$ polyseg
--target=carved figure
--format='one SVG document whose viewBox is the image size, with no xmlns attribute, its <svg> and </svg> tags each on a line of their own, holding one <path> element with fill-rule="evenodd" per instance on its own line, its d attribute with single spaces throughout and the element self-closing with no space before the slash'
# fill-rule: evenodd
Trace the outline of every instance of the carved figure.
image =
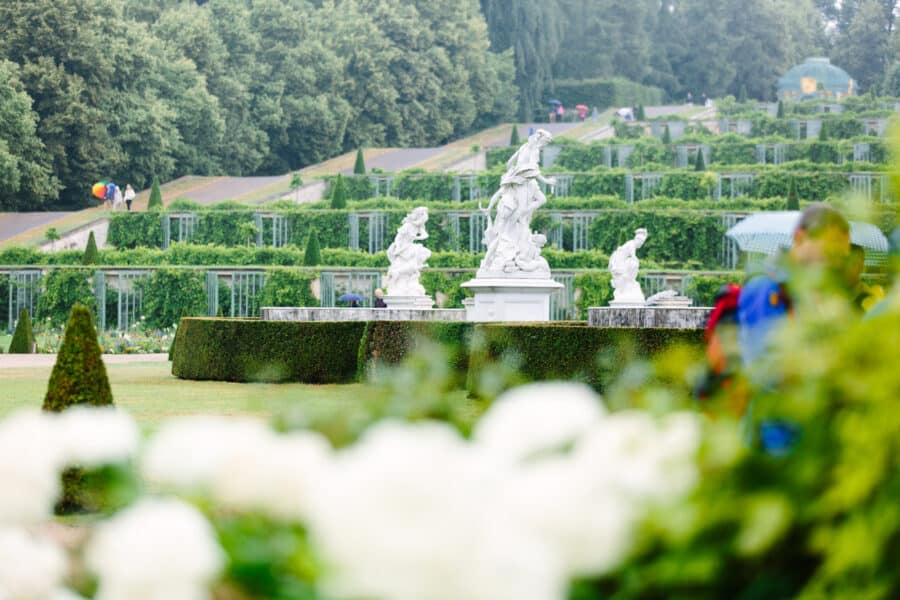
<svg viewBox="0 0 900 600">
<path fill-rule="evenodd" d="M 609 270 L 612 276 L 611 284 L 614 289 L 614 302 L 644 304 L 645 300 L 643 293 L 637 281 L 639 269 L 639 261 L 635 252 L 644 244 L 648 236 L 647 229 L 640 228 L 635 231 L 635 237 L 616 249 L 610 257 L 609 264 Z"/>
<path fill-rule="evenodd" d="M 540 152 L 552 139 L 551 133 L 539 128 L 528 140 L 507 162 L 507 170 L 501 180 L 500 188 L 491 199 L 488 206 L 484 209 L 479 203 L 479 210 L 486 214 L 488 223 L 484 236 L 487 252 L 480 266 L 478 277 L 493 274 L 513 274 L 526 272 L 549 278 L 550 273 L 545 260 L 530 272 L 522 268 L 522 264 L 535 266 L 534 257 L 540 257 L 540 247 L 535 245 L 530 225 L 534 212 L 548 201 L 537 183 L 555 186 L 555 178 L 544 178 L 539 169 Z"/>
<path fill-rule="evenodd" d="M 427 207 L 417 207 L 405 217 L 397 232 L 395 239 L 388 249 L 387 254 L 390 265 L 386 278 L 387 296 L 425 296 L 425 289 L 419 282 L 420 273 L 431 254 L 430 250 L 415 242 L 429 238 L 424 226 L 428 219 Z"/>
</svg>

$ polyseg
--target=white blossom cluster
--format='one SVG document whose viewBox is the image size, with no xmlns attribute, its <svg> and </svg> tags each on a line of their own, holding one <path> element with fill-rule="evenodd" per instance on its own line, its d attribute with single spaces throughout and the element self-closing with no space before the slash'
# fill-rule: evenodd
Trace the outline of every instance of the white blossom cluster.
<svg viewBox="0 0 900 600">
<path fill-rule="evenodd" d="M 572 578 L 607 574 L 627 560 L 648 510 L 683 499 L 696 486 L 700 423 L 694 414 L 675 414 L 659 420 L 639 411 L 608 413 L 592 390 L 579 384 L 548 383 L 520 387 L 501 396 L 481 419 L 469 440 L 445 423 L 384 421 L 373 426 L 351 447 L 334 451 L 323 436 L 310 432 L 277 433 L 258 421 L 239 418 L 190 417 L 166 424 L 152 436 L 138 458 L 141 474 L 153 489 L 205 499 L 214 507 L 237 513 L 262 513 L 278 522 L 304 524 L 322 566 L 322 594 L 333 599 L 416 600 L 562 600 Z M 58 475 L 64 464 L 102 464 L 135 456 L 138 438 L 134 425 L 115 422 L 122 414 L 109 412 L 93 420 L 87 413 L 49 417 L 33 414 L 18 415 L 0 424 L 0 479 L 16 492 L 0 494 L 0 598 L 56 599 L 66 560 L 59 550 L 3 526 L 33 523 L 47 517 L 59 492 Z M 144 499 L 95 528 L 85 552 L 85 564 L 99 579 L 98 599 L 197 600 L 209 597 L 209 587 L 225 561 L 211 526 L 197 509 L 177 499 Z M 33 569 L 3 572 L 4 555 L 33 553 Z"/>
</svg>

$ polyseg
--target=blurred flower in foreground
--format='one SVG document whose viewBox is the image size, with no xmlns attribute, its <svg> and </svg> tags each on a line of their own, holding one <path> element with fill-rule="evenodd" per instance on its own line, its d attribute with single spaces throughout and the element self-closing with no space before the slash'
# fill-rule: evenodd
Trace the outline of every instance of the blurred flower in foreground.
<svg viewBox="0 0 900 600">
<path fill-rule="evenodd" d="M 209 597 L 208 586 L 223 567 L 224 558 L 211 526 L 197 509 L 176 499 L 144 499 L 98 527 L 86 550 L 86 565 L 100 577 L 97 600 L 200 600 Z"/>
<path fill-rule="evenodd" d="M 67 560 L 63 551 L 50 541 L 40 539 L 21 529 L 9 528 L 0 528 L 0 598 L 15 600 L 23 599 L 32 600 L 54 600 L 59 597 L 59 586 L 67 570 Z"/>
</svg>

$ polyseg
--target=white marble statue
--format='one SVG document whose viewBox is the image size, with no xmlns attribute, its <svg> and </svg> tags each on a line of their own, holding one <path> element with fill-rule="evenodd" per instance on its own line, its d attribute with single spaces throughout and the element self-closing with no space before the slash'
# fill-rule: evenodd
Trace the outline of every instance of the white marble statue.
<svg viewBox="0 0 900 600">
<path fill-rule="evenodd" d="M 541 248 L 546 239 L 539 246 L 530 226 L 533 213 L 548 201 L 537 183 L 555 186 L 555 178 L 543 178 L 539 168 L 541 150 L 553 138 L 547 130 L 540 129 L 508 160 L 506 173 L 502 176 L 500 189 L 493 195 L 486 209 L 479 204 L 479 210 L 486 214 L 488 223 L 484 236 L 487 252 L 480 266 L 478 277 L 501 277 L 550 278 L 550 271 L 545 260 L 540 256 Z"/>
<path fill-rule="evenodd" d="M 648 236 L 647 229 L 640 228 L 635 231 L 635 237 L 624 244 L 614 251 L 609 260 L 609 270 L 612 276 L 611 284 L 614 290 L 614 303 L 621 304 L 645 304 L 645 297 L 637 280 L 639 269 L 639 261 L 635 252 L 644 244 Z"/>
<path fill-rule="evenodd" d="M 405 217 L 392 244 L 388 247 L 387 254 L 390 265 L 386 278 L 387 296 L 425 296 L 425 289 L 419 282 L 420 273 L 432 251 L 415 242 L 427 239 L 428 235 L 425 229 L 425 225 L 428 219 L 428 212 L 427 207 L 417 207 Z"/>
</svg>

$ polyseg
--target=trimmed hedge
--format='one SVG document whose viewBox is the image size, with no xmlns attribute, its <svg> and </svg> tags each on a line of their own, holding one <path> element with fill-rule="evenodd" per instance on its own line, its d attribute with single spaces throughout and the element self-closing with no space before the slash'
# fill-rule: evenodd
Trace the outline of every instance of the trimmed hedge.
<svg viewBox="0 0 900 600">
<path fill-rule="evenodd" d="M 176 336 L 175 343 L 178 349 L 173 358 L 172 374 L 183 379 L 243 382 L 299 382 L 323 384 L 353 382 L 357 376 L 357 355 L 366 324 L 361 322 L 327 323 L 309 323 L 266 321 L 242 319 L 186 318 L 181 320 Z"/>
<path fill-rule="evenodd" d="M 579 322 L 566 325 L 556 324 L 480 324 L 475 326 L 469 364 L 468 391 L 475 396 L 482 396 L 481 381 L 485 369 L 500 361 L 511 362 L 519 378 L 517 382 L 549 380 L 572 380 L 581 381 L 601 391 L 620 374 L 624 366 L 637 359 L 646 359 L 674 345 L 685 345 L 703 348 L 703 330 L 643 329 L 621 329 L 590 327 Z"/>
<path fill-rule="evenodd" d="M 658 105 L 663 103 L 664 91 L 656 87 L 643 85 L 623 78 L 614 77 L 578 80 L 558 80 L 553 85 L 553 93 L 567 106 L 573 107 L 580 103 L 602 108 L 643 105 Z"/>
<path fill-rule="evenodd" d="M 375 366 L 398 364 L 428 341 L 440 343 L 449 349 L 451 365 L 460 386 L 467 385 L 472 394 L 481 394 L 482 376 L 498 362 L 513 359 L 517 381 L 554 379 L 581 380 L 600 390 L 618 375 L 630 359 L 649 357 L 675 344 L 702 347 L 704 332 L 661 329 L 608 329 L 589 327 L 583 323 L 563 322 L 540 324 L 491 324 L 416 322 L 276 322 L 234 319 L 186 318 L 181 321 L 174 343 L 178 349 L 173 358 L 173 375 L 186 379 L 250 382 L 256 381 L 320 383 L 344 383 L 363 379 Z"/>
<path fill-rule="evenodd" d="M 448 351 L 450 364 L 461 385 L 465 383 L 468 369 L 469 353 L 469 345 L 473 324 L 466 322 L 424 322 L 402 321 L 371 321 L 366 323 L 365 331 L 359 347 L 358 360 L 360 379 L 379 366 L 397 365 L 418 348 L 423 341 L 440 344 Z"/>
<path fill-rule="evenodd" d="M 35 340 L 30 317 L 28 310 L 24 306 L 20 310 L 15 329 L 8 349 L 8 353 L 13 354 L 30 354 L 34 352 Z"/>
</svg>

